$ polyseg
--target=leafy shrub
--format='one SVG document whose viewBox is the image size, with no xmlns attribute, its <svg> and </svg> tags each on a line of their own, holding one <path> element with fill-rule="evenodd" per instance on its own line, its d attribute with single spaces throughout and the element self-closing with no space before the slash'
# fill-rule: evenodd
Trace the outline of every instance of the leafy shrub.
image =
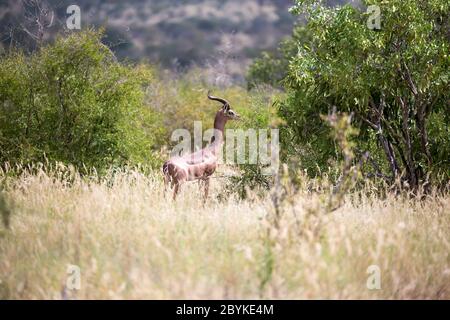
<svg viewBox="0 0 450 320">
<path fill-rule="evenodd" d="M 298 155 L 302 166 L 314 175 L 326 170 L 330 164 L 329 159 L 338 159 L 339 153 L 329 134 L 330 130 L 320 118 L 320 114 L 326 114 L 335 106 L 338 112 L 355 113 L 353 124 L 361 132 L 355 140 L 357 149 L 362 155 L 369 151 L 369 160 L 365 168 L 369 175 L 381 177 L 393 185 L 398 179 L 414 190 L 434 177 L 445 175 L 448 182 L 450 170 L 448 159 L 448 150 L 450 143 L 448 131 L 449 119 L 443 110 L 448 109 L 448 60 L 449 44 L 447 39 L 449 3 L 437 0 L 419 1 L 415 0 L 363 1 L 367 4 L 379 4 L 382 12 L 382 25 L 379 31 L 369 29 L 366 24 L 367 14 L 348 5 L 336 8 L 328 8 L 322 5 L 317 5 L 317 1 L 297 0 L 293 12 L 308 14 L 308 22 L 305 27 L 312 40 L 306 45 L 298 41 L 298 50 L 290 59 L 288 75 L 284 84 L 289 93 L 287 98 L 279 104 L 280 115 L 287 122 L 282 137 L 287 155 Z"/>
<path fill-rule="evenodd" d="M 248 93 L 249 101 L 245 109 L 239 110 L 242 120 L 235 125 L 240 129 L 245 130 L 252 129 L 259 130 L 257 129 L 269 130 L 272 128 L 277 128 L 280 124 L 280 120 L 276 113 L 276 109 L 274 103 L 277 99 L 281 99 L 282 93 L 265 88 L 264 90 L 254 90 Z M 273 176 L 267 174 L 263 169 L 266 165 L 261 163 L 258 157 L 258 161 L 255 165 L 250 163 L 238 164 L 237 169 L 238 175 L 230 177 L 226 188 L 229 192 L 233 192 L 243 199 L 247 198 L 250 190 L 259 194 L 270 189 L 273 182 Z M 247 150 L 249 141 L 247 141 L 246 151 Z M 272 138 L 269 134 L 268 139 Z"/>
<path fill-rule="evenodd" d="M 262 52 L 260 57 L 256 58 L 251 64 L 246 79 L 247 77 L 248 88 L 251 89 L 259 85 L 266 84 L 277 88 L 281 88 L 283 79 L 285 79 L 288 73 L 289 61 L 297 52 L 299 45 L 306 45 L 310 40 L 310 36 L 306 28 L 300 24 L 294 27 L 291 37 L 281 41 L 277 49 L 273 52 Z"/>
<path fill-rule="evenodd" d="M 28 56 L 22 52 L 13 50 L 0 57 L 0 162 L 21 163 L 41 162 L 47 160 L 74 164 L 78 167 L 94 167 L 99 170 L 116 165 L 141 163 L 147 165 L 155 165 L 158 159 L 151 150 L 162 134 L 161 117 L 154 111 L 144 104 L 145 93 L 144 86 L 148 85 L 152 78 L 151 69 L 146 66 L 134 66 L 118 63 L 109 48 L 101 43 L 102 32 L 88 30 L 65 37 L 60 36 L 53 44 L 45 46 Z"/>
</svg>

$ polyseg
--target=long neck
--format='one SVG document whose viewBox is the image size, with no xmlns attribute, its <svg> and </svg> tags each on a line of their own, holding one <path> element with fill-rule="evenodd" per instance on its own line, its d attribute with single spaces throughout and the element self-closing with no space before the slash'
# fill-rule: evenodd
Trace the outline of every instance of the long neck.
<svg viewBox="0 0 450 320">
<path fill-rule="evenodd" d="M 223 143 L 224 132 L 224 128 L 226 123 L 226 119 L 223 115 L 222 113 L 218 112 L 216 115 L 214 122 L 214 134 L 212 138 L 211 139 L 211 144 L 220 145 Z"/>
</svg>

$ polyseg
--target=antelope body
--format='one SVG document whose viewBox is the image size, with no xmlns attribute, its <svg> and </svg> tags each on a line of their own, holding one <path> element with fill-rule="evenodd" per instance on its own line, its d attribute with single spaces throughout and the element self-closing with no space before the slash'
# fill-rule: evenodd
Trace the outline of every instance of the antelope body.
<svg viewBox="0 0 450 320">
<path fill-rule="evenodd" d="M 173 188 L 173 199 L 175 199 L 179 191 L 182 184 L 187 181 L 197 180 L 204 183 L 204 200 L 208 195 L 210 177 L 216 170 L 218 158 L 223 142 L 225 124 L 229 120 L 234 120 L 239 119 L 239 115 L 230 108 L 229 102 L 224 99 L 212 96 L 208 92 L 208 99 L 222 103 L 222 107 L 217 111 L 214 122 L 214 134 L 209 145 L 203 149 L 193 153 L 182 156 L 177 156 L 171 158 L 163 164 L 163 171 L 166 190 L 169 182 Z"/>
</svg>

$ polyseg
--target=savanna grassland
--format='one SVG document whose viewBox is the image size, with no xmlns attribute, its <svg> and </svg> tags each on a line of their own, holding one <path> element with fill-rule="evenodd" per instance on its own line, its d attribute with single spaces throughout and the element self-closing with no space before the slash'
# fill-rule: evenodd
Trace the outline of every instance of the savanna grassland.
<svg viewBox="0 0 450 320">
<path fill-rule="evenodd" d="M 63 298 L 94 299 L 242 299 L 260 298 L 291 299 L 329 298 L 450 299 L 450 197 L 437 194 L 428 195 L 423 199 L 363 192 L 346 195 L 340 208 L 331 213 L 324 211 L 324 198 L 320 193 L 294 190 L 283 181 L 263 198 L 251 197 L 244 201 L 233 197 L 217 200 L 224 187 L 218 179 L 214 179 L 212 197 L 203 205 L 196 183 L 187 185 L 175 203 L 164 197 L 162 180 L 158 173 L 146 175 L 132 170 L 113 173 L 102 179 L 93 176 L 82 179 L 74 169 L 61 166 L 49 172 L 34 168 L 33 173 L 25 172 L 19 178 L 9 179 L 4 171 L 0 176 L 9 188 L 3 193 L 11 210 L 8 229 L 2 228 L 0 235 L 0 291 L 2 299 L 59 299 Z M 67 290 L 68 265 L 78 265 L 81 272 L 80 290 Z M 371 265 L 379 266 L 381 274 L 381 288 L 369 290 L 367 286 Z"/>
<path fill-rule="evenodd" d="M 49 2 L 36 0 L 0 8 L 0 27 L 19 21 L 2 41 L 0 61 L 0 299 L 450 299 L 450 159 L 449 66 L 450 2 L 441 0 L 339 1 L 294 0 L 292 6 L 283 1 L 276 6 L 269 1 L 250 1 L 243 8 L 241 2 L 171 1 L 159 7 L 160 1 L 131 1 L 127 12 L 118 4 L 94 1 L 99 11 L 78 30 L 67 29 L 63 20 L 51 25 L 46 21 L 65 8 L 52 9 Z M 204 202 L 196 182 L 185 184 L 175 202 L 164 189 L 161 167 L 179 142 L 175 132 L 184 128 L 190 135 L 185 141 L 197 151 L 211 142 L 192 139 L 194 132 L 209 130 L 231 107 L 241 118 L 231 117 L 226 127 L 248 135 L 241 140 L 242 151 L 258 145 L 258 157 L 245 153 L 245 163 L 220 164 L 212 179 L 209 198 Z M 116 14 L 110 25 L 96 25 L 103 13 Z M 288 38 L 282 37 L 293 20 L 279 21 L 287 14 L 297 22 Z M 250 133 L 271 132 L 269 140 L 251 140 Z M 268 159 L 275 159 L 272 175 L 264 175 Z M 82 17 L 89 14 L 88 1 L 80 1 Z M 113 41 L 123 39 L 133 43 L 120 49 Z M 220 99 L 207 99 L 209 91 Z M 201 130 L 196 130 L 194 121 L 201 122 Z M 22 15 L 28 25 L 15 18 Z M 222 26 L 232 34 L 220 33 Z"/>
</svg>

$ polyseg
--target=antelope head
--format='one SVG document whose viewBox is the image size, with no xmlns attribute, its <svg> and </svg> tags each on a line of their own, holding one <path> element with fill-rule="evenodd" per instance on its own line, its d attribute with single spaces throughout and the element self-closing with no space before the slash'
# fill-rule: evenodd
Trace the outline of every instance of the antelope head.
<svg viewBox="0 0 450 320">
<path fill-rule="evenodd" d="M 210 92 L 208 92 L 208 98 L 211 100 L 217 101 L 222 103 L 222 108 L 218 111 L 218 115 L 222 115 L 226 120 L 238 120 L 241 118 L 240 117 L 235 111 L 231 109 L 230 104 L 227 100 L 218 97 L 212 96 L 211 97 Z"/>
</svg>

